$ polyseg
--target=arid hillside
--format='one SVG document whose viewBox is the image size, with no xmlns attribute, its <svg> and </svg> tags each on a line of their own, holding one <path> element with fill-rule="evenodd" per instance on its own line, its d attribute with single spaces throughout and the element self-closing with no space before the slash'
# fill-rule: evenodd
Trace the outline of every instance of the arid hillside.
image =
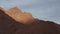
<svg viewBox="0 0 60 34">
<path fill-rule="evenodd" d="M 33 17 L 30 13 L 24 12 L 23 12 L 17 8 L 15 8 L 17 7 L 13 8 L 5 12 L 6 11 L 2 9 L 4 8 L 0 8 L 0 34 L 60 34 L 60 25 L 50 21 L 46 21 L 37 19 Z M 28 24 L 27 25 L 27 23 L 28 23 Z"/>
</svg>

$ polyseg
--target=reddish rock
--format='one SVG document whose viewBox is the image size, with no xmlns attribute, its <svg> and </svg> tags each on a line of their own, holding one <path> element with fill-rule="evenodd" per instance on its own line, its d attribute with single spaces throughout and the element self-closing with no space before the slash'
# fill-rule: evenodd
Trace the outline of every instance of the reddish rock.
<svg viewBox="0 0 60 34">
<path fill-rule="evenodd" d="M 5 10 L 0 9 L 0 34 L 60 34 L 60 25 L 59 25 L 55 23 L 50 21 L 47 21 L 36 19 L 35 18 L 33 22 L 28 21 L 30 22 L 27 22 L 31 24 L 24 24 L 15 20 L 15 19 L 10 16 L 3 11 Z"/>
<path fill-rule="evenodd" d="M 22 22 L 24 24 L 31 20 L 32 22 L 34 20 L 33 16 L 29 13 L 25 12 L 23 12 L 16 7 L 12 8 L 4 13 L 6 13 L 6 14 L 10 16 L 14 19 L 19 22 Z"/>
</svg>

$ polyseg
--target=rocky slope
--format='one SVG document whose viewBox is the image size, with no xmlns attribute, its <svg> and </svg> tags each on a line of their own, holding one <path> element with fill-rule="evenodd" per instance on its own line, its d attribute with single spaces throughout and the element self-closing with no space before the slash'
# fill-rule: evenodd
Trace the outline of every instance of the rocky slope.
<svg viewBox="0 0 60 34">
<path fill-rule="evenodd" d="M 27 23 L 24 23 L 20 21 L 16 21 L 20 19 L 21 16 L 19 14 L 16 14 L 19 15 L 19 19 L 17 19 L 17 16 L 14 14 L 14 11 L 16 12 L 15 10 L 11 12 L 13 14 L 11 15 L 10 12 L 4 12 L 4 10 L 0 9 L 0 34 L 60 34 L 60 25 L 57 24 L 53 22 L 50 22 L 50 21 L 39 20 L 39 19 L 36 19 L 34 18 L 29 21 Z M 17 11 L 18 13 L 21 13 Z M 33 20 L 33 22 L 30 21 Z M 25 15 L 24 17 L 26 17 Z M 30 15 L 31 16 L 30 14 L 28 16 Z M 29 19 L 26 19 L 29 20 Z M 29 23 L 29 24 L 26 24 Z M 15 9 L 15 8 L 14 8 Z M 20 11 L 20 10 L 19 10 Z M 24 14 L 24 13 L 23 13 Z M 28 13 L 27 13 L 28 14 Z M 14 15 L 15 15 L 15 16 Z M 16 17 L 15 16 L 16 16 Z M 15 19 L 16 18 L 16 19 Z M 34 19 L 34 20 L 33 19 Z M 24 20 L 23 21 L 24 21 Z"/>
</svg>

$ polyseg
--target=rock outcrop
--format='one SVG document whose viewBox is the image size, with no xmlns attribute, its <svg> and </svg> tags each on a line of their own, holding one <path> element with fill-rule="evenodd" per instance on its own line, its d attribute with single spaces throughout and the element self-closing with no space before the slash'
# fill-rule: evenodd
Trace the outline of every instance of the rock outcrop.
<svg viewBox="0 0 60 34">
<path fill-rule="evenodd" d="M 13 7 L 15 8 L 12 8 L 9 10 L 5 12 L 7 14 L 17 21 L 20 22 L 24 23 L 24 24 L 30 21 L 33 21 L 34 20 L 33 16 L 29 13 L 25 12 L 23 12 L 19 9 L 17 7 Z"/>
</svg>

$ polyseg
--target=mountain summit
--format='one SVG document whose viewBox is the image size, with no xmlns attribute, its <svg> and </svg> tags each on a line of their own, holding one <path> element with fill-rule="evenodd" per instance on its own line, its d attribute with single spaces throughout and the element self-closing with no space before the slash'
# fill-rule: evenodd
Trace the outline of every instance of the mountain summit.
<svg viewBox="0 0 60 34">
<path fill-rule="evenodd" d="M 30 22 L 34 20 L 33 16 L 29 13 L 25 12 L 22 12 L 19 8 L 15 7 L 13 8 L 12 8 L 5 12 L 7 14 L 17 21 L 20 22 L 24 23 L 24 24 L 30 21 Z"/>
</svg>

